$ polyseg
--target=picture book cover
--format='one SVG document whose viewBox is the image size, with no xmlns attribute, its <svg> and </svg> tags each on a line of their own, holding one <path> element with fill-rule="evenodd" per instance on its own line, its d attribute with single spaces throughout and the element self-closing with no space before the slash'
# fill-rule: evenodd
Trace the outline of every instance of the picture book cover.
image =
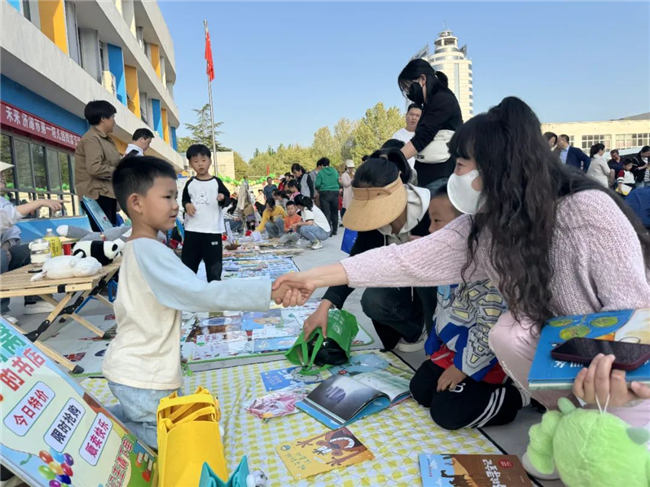
<svg viewBox="0 0 650 487">
<path fill-rule="evenodd" d="M 352 465 L 367 460 L 374 460 L 374 455 L 347 428 L 343 427 L 317 436 L 282 444 L 276 447 L 278 454 L 296 480 L 302 479 L 337 468 Z"/>
<path fill-rule="evenodd" d="M 423 487 L 455 487 L 459 486 L 476 487 L 489 487 L 493 486 L 510 487 L 524 487 L 533 485 L 516 455 L 451 454 L 423 454 L 419 454 L 419 463 Z"/>
<path fill-rule="evenodd" d="M 529 384 L 531 389 L 543 389 L 547 388 L 562 389 L 570 389 L 577 374 L 585 365 L 555 360 L 551 357 L 551 351 L 555 346 L 575 337 L 585 337 L 603 340 L 650 344 L 650 308 L 645 309 L 609 311 L 591 314 L 558 317 L 548 320 L 542 329 L 536 352 L 529 375 Z M 636 370 L 626 372 L 626 380 L 631 381 L 650 382 L 650 362 L 647 362 Z"/>
<path fill-rule="evenodd" d="M 73 485 L 82 486 L 146 487 L 157 484 L 157 461 L 155 453 L 145 446 L 78 384 L 28 340 L 4 320 L 0 318 L 0 409 L 2 424 L 0 439 L 0 461 L 30 485 L 46 487 Z"/>
<path fill-rule="evenodd" d="M 287 388 L 302 387 L 307 384 L 312 384 L 322 382 L 326 376 L 330 375 L 327 371 L 314 375 L 307 375 L 301 374 L 301 367 L 297 366 L 284 368 L 261 372 L 261 377 L 265 388 L 268 392 Z"/>
<path fill-rule="evenodd" d="M 302 401 L 298 403 L 297 407 L 309 414 L 322 423 L 333 429 L 349 424 L 361 418 L 387 408 L 409 396 L 409 379 L 381 370 L 359 374 L 353 377 L 346 375 L 335 375 L 327 379 L 318 386 Z"/>
</svg>

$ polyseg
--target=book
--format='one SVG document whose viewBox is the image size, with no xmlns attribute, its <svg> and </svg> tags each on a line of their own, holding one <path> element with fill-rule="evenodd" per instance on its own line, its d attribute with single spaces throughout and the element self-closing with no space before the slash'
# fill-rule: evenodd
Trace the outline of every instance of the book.
<svg viewBox="0 0 650 487">
<path fill-rule="evenodd" d="M 609 311 L 591 314 L 558 317 L 548 320 L 542 330 L 528 378 L 530 389 L 570 389 L 577 374 L 585 365 L 555 360 L 551 356 L 551 351 L 555 346 L 575 337 L 585 337 L 603 340 L 650 344 L 650 308 L 645 309 Z M 650 384 L 650 361 L 646 363 L 635 370 L 626 372 L 626 380 L 631 381 L 637 381 Z"/>
<path fill-rule="evenodd" d="M 461 485 L 481 487 L 495 486 L 512 487 L 524 487 L 533 485 L 516 455 L 454 454 L 424 454 L 419 455 L 420 470 L 423 487 L 449 487 Z"/>
<path fill-rule="evenodd" d="M 367 460 L 371 460 L 375 456 L 345 427 L 302 440 L 282 444 L 276 447 L 277 452 L 289 471 L 297 480 L 307 478 L 316 474 L 329 471 L 339 467 L 349 466 Z"/>
<path fill-rule="evenodd" d="M 335 375 L 325 380 L 310 393 L 305 400 L 297 403 L 297 407 L 332 429 L 347 425 L 364 417 L 387 408 L 409 397 L 409 379 L 383 370 L 374 371 L 358 374 L 353 378 L 347 375 Z"/>
<path fill-rule="evenodd" d="M 325 375 L 330 376 L 327 372 L 321 373 L 314 375 L 305 375 L 300 373 L 302 368 L 298 366 L 271 370 L 261 372 L 261 376 L 264 386 L 267 391 L 274 391 L 287 388 L 303 387 L 307 384 L 321 383 L 324 379 Z"/>
</svg>

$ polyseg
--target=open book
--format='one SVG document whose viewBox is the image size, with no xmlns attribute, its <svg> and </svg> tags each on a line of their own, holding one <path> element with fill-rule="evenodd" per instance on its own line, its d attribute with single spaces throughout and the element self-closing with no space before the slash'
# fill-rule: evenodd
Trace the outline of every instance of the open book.
<svg viewBox="0 0 650 487">
<path fill-rule="evenodd" d="M 548 320 L 542 330 L 533 362 L 529 374 L 529 387 L 534 390 L 539 389 L 570 389 L 577 374 L 585 366 L 581 364 L 554 360 L 551 355 L 551 351 L 555 346 L 575 337 L 584 337 L 612 341 L 621 341 L 635 343 L 650 344 L 650 308 L 645 309 L 610 311 L 591 314 L 557 317 Z M 626 380 L 650 383 L 650 361 L 635 370 L 626 372 Z"/>
<path fill-rule="evenodd" d="M 389 407 L 410 396 L 408 379 L 384 370 L 376 370 L 371 372 L 361 373 L 353 376 L 343 375 L 334 375 L 323 382 L 302 401 L 297 403 L 296 406 L 327 426 L 333 429 L 349 424 L 363 417 Z"/>
</svg>

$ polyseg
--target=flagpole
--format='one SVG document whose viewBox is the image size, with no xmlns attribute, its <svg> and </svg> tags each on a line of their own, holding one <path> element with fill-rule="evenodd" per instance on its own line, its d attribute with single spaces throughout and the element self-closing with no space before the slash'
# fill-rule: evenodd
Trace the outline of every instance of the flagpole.
<svg viewBox="0 0 650 487">
<path fill-rule="evenodd" d="M 211 86 L 211 77 L 209 72 L 207 73 L 208 83 L 208 89 L 210 112 L 211 133 L 212 145 L 212 155 L 213 159 L 214 171 L 215 176 L 218 176 L 218 171 L 216 151 L 215 126 L 214 128 L 214 114 L 212 93 Z M 203 19 L 206 41 L 206 43 L 209 36 L 207 19 Z M 212 58 L 209 61 L 210 65 L 212 62 Z M 210 49 L 210 55 L 212 55 L 211 48 Z"/>
</svg>

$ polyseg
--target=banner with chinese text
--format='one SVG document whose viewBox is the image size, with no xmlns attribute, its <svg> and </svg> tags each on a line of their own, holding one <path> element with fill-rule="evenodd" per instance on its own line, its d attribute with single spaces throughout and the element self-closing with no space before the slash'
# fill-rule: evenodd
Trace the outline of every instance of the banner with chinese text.
<svg viewBox="0 0 650 487">
<path fill-rule="evenodd" d="M 2 423 L 2 434 L 0 438 L 0 456 L 2 463 L 30 484 L 47 487 L 65 487 L 69 486 L 98 487 L 144 487 L 156 485 L 157 477 L 156 455 L 136 440 L 114 417 L 48 358 L 43 355 L 35 345 L 25 338 L 0 317 L 0 416 Z"/>
</svg>

